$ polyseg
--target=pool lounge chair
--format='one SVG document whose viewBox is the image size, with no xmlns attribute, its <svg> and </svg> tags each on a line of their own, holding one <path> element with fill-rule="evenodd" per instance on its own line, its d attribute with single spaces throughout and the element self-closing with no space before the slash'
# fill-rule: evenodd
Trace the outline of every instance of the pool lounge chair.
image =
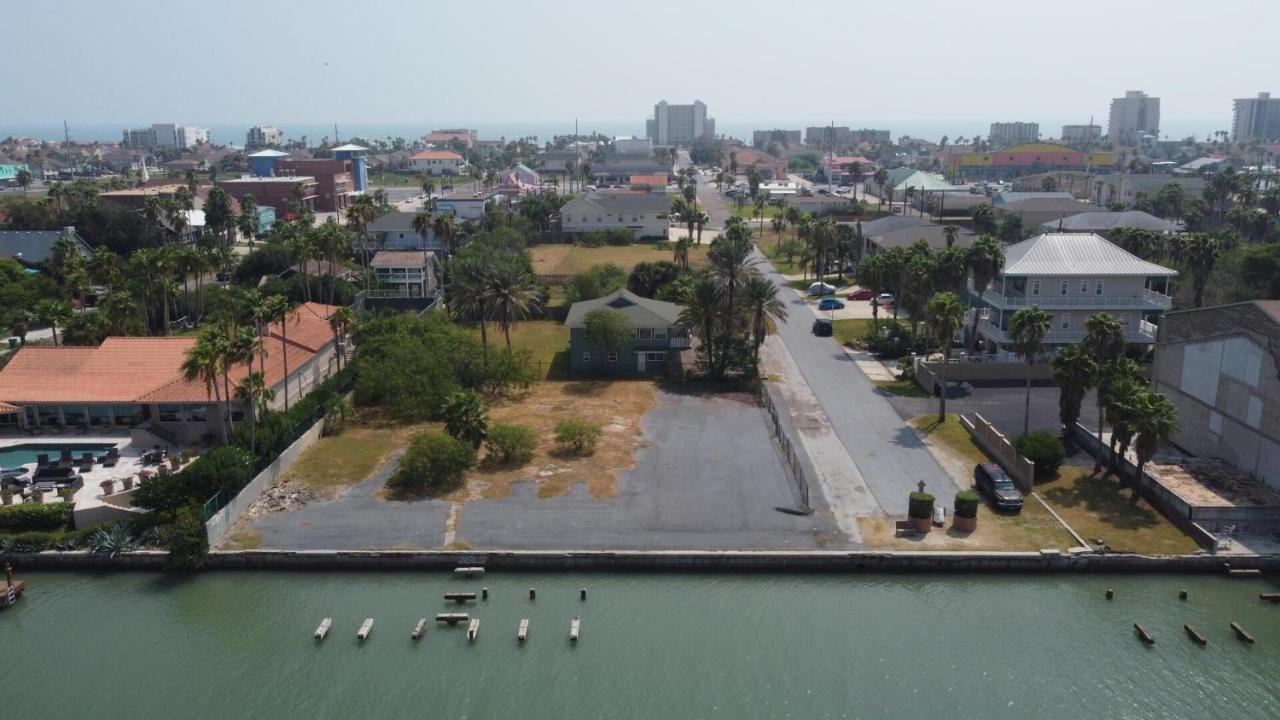
<svg viewBox="0 0 1280 720">
<path fill-rule="evenodd" d="M 51 466 L 50 456 L 47 453 L 37 454 L 37 468 L 42 468 L 46 467 Z"/>
</svg>

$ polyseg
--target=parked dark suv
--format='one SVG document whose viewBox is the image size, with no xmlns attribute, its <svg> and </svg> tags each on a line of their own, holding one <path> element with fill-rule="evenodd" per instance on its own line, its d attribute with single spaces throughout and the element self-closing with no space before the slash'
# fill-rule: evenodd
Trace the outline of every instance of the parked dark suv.
<svg viewBox="0 0 1280 720">
<path fill-rule="evenodd" d="M 833 335 L 833 326 L 831 320 L 819 318 L 815 320 L 812 327 L 812 333 L 817 336 L 824 337 L 829 337 Z"/>
<path fill-rule="evenodd" d="M 979 491 L 987 495 L 995 509 L 1015 512 L 1020 512 L 1023 506 L 1023 497 L 1012 480 L 999 465 L 991 463 L 975 465 L 974 476 L 975 485 Z"/>
</svg>

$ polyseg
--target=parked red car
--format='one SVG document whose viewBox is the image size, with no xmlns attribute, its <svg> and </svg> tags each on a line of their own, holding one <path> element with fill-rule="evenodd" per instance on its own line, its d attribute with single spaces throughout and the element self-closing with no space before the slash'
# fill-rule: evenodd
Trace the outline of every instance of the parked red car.
<svg viewBox="0 0 1280 720">
<path fill-rule="evenodd" d="M 847 300 L 871 300 L 874 296 L 871 290 L 865 289 L 859 289 L 845 295 Z"/>
</svg>

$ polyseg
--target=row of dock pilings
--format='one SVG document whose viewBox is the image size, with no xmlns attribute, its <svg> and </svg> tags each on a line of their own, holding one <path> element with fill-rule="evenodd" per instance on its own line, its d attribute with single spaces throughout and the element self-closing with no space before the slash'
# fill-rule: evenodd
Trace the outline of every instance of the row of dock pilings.
<svg viewBox="0 0 1280 720">
<path fill-rule="evenodd" d="M 1247 644 L 1255 644 L 1255 638 L 1238 622 L 1232 621 L 1229 626 L 1238 640 Z M 1188 638 L 1197 644 L 1203 646 L 1208 645 L 1208 638 L 1204 635 L 1191 624 L 1184 624 L 1183 628 Z M 1141 624 L 1135 622 L 1133 626 L 1136 635 L 1144 644 L 1154 645 L 1156 641 L 1154 635 Z M 1280 593 L 1260 593 L 1259 598 L 1264 601 L 1275 603 L 1280 603 Z M 1178 599 L 1185 601 L 1189 599 L 1189 593 L 1185 588 L 1178 591 Z M 1106 588 L 1104 595 L 1107 600 L 1113 600 L 1115 596 L 1114 589 Z"/>
</svg>

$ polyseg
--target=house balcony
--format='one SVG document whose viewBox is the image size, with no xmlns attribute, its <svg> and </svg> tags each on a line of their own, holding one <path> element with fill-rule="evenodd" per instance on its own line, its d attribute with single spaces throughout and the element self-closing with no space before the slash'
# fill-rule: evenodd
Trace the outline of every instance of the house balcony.
<svg viewBox="0 0 1280 720">
<path fill-rule="evenodd" d="M 691 347 L 691 337 L 687 336 L 681 337 L 671 337 L 669 340 L 669 347 L 673 349 L 687 349 Z"/>
<path fill-rule="evenodd" d="M 1144 320 L 1139 320 L 1136 325 L 1130 325 L 1125 327 L 1126 342 L 1138 344 L 1150 344 L 1156 341 L 1157 325 Z M 1057 345 L 1073 343 L 1082 341 L 1087 334 L 1084 329 L 1072 330 L 1051 329 L 1044 337 L 1044 344 L 1049 345 Z M 1009 333 L 986 319 L 981 319 L 977 327 L 978 333 L 992 341 L 1002 344 L 1010 344 L 1014 341 Z"/>
<path fill-rule="evenodd" d="M 1128 295 L 1060 295 L 1044 294 L 1037 296 L 1007 296 L 989 288 L 983 295 L 983 301 L 995 307 L 1006 309 L 1015 309 L 1033 305 L 1045 309 L 1094 309 L 1098 310 L 1119 309 L 1131 309 L 1149 311 L 1168 311 L 1172 304 L 1172 297 L 1149 289 L 1143 289 L 1140 294 Z M 969 289 L 975 299 L 977 296 L 970 281 Z"/>
</svg>

